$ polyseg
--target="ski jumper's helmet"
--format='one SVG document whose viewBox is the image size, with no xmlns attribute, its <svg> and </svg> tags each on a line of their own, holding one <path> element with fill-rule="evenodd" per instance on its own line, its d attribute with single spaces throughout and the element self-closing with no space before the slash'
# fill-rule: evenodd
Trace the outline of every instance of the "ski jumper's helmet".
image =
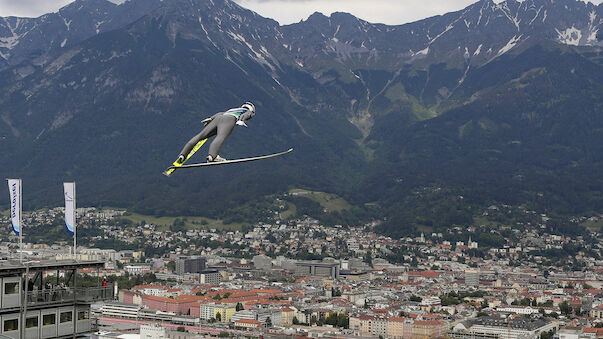
<svg viewBox="0 0 603 339">
<path fill-rule="evenodd" d="M 244 108 L 251 112 L 251 114 L 252 118 L 255 114 L 255 107 L 252 102 L 247 101 L 249 102 L 245 102 L 241 107 L 242 108 Z"/>
</svg>

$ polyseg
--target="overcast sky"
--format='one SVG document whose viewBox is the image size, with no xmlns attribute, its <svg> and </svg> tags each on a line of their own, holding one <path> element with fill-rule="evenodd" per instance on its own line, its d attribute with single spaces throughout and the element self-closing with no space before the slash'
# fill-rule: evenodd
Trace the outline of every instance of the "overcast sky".
<svg viewBox="0 0 603 339">
<path fill-rule="evenodd" d="M 373 23 L 402 24 L 461 9 L 479 0 L 234 0 L 244 7 L 251 9 L 263 16 L 277 20 L 281 24 L 289 24 L 305 19 L 314 12 L 320 12 L 327 15 L 337 11 L 350 13 L 360 18 Z M 49 12 L 54 12 L 74 0 L 0 0 L 0 16 L 36 17 Z M 596 4 L 603 2 L 603 0 L 588 0 Z M 125 0 L 109 0 L 117 4 Z M 494 0 L 498 3 L 502 0 Z"/>
</svg>

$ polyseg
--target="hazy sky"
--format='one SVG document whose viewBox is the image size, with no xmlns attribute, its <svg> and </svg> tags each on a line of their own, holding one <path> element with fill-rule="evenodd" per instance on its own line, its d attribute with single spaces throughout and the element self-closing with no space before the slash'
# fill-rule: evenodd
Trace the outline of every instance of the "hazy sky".
<svg viewBox="0 0 603 339">
<path fill-rule="evenodd" d="M 251 9 L 263 16 L 277 20 L 280 24 L 287 24 L 300 21 L 316 11 L 328 15 L 335 11 L 347 12 L 367 21 L 375 23 L 400 24 L 414 21 L 464 8 L 478 0 L 234 0 L 244 7 Z M 36 17 L 49 12 L 55 12 L 60 8 L 74 0 L 0 0 L 0 16 Z M 603 2 L 603 0 L 588 0 L 596 4 Z M 125 0 L 109 0 L 117 4 Z M 502 0 L 494 0 L 498 3 Z"/>
</svg>

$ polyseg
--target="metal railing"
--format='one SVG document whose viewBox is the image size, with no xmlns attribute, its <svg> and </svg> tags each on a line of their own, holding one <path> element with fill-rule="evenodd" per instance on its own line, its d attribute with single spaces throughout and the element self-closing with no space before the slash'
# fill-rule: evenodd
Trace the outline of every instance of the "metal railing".
<svg viewBox="0 0 603 339">
<path fill-rule="evenodd" d="M 26 294 L 26 298 L 28 306 L 45 305 L 58 303 L 81 302 L 87 303 L 114 299 L 113 291 L 112 287 L 83 287 L 75 289 L 69 288 L 58 288 L 29 291 Z"/>
</svg>

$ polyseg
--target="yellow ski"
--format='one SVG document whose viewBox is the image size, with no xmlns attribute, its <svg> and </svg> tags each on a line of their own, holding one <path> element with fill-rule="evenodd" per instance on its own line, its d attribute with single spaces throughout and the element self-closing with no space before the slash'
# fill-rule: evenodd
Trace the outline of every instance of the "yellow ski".
<svg viewBox="0 0 603 339">
<path fill-rule="evenodd" d="M 176 161 L 174 161 L 173 166 L 170 166 L 167 170 L 163 172 L 164 175 L 169 176 L 179 167 L 181 167 L 195 152 L 199 150 L 208 139 L 207 138 L 198 142 L 191 151 L 186 158 L 182 163 L 178 163 L 176 159 Z"/>
</svg>

